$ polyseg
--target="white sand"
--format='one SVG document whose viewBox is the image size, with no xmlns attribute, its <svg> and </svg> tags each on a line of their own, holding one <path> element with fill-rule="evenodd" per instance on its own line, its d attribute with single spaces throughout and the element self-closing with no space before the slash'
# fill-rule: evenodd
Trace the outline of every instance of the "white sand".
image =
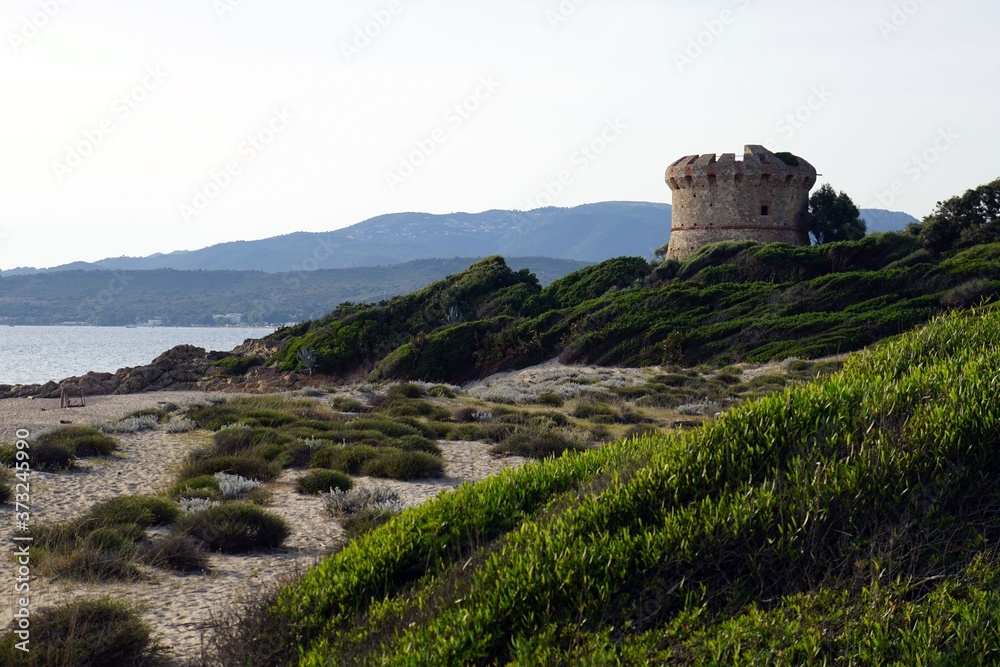
<svg viewBox="0 0 1000 667">
<path fill-rule="evenodd" d="M 344 538 L 341 527 L 324 512 L 322 499 L 296 494 L 293 483 L 304 471 L 287 471 L 269 487 L 274 497 L 269 509 L 285 517 L 293 530 L 284 548 L 267 553 L 238 556 L 212 555 L 209 575 L 176 575 L 149 568 L 150 580 L 135 584 L 84 586 L 76 582 L 41 579 L 31 582 L 31 610 L 80 598 L 106 595 L 142 603 L 156 635 L 172 648 L 175 665 L 196 664 L 201 652 L 206 624 L 225 609 L 240 591 L 254 590 L 284 573 L 299 571 L 316 563 Z M 31 472 L 30 524 L 51 524 L 83 515 L 95 503 L 118 496 L 152 494 L 164 491 L 174 480 L 174 474 L 187 455 L 210 437 L 205 432 L 171 435 L 161 430 L 118 436 L 122 448 L 112 458 L 79 462 L 77 471 L 60 473 Z M 17 429 L 37 430 L 70 422 L 76 425 L 96 425 L 121 418 L 133 411 L 170 403 L 181 405 L 209 396 L 200 392 L 162 392 L 144 394 L 88 398 L 85 408 L 59 409 L 59 400 L 0 399 L 0 442 L 14 442 Z M 357 485 L 385 484 L 396 490 L 407 505 L 418 504 L 462 482 L 480 480 L 500 470 L 523 463 L 523 458 L 493 459 L 483 443 L 441 442 L 447 464 L 445 478 L 408 483 L 358 478 Z M 14 506 L 4 505 L 0 507 L 0 538 L 10 545 L 14 528 Z M 11 585 L 0 599 L 0 622 L 5 628 L 11 619 L 16 598 Z M 6 559 L 0 566 L 9 568 L 8 582 L 14 575 L 15 563 Z"/>
</svg>

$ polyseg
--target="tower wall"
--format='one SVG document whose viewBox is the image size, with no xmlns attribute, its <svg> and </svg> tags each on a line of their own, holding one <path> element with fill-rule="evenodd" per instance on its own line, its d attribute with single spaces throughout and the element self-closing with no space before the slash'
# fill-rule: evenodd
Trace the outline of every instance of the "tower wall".
<svg viewBox="0 0 1000 667">
<path fill-rule="evenodd" d="M 667 259 L 680 259 L 711 243 L 735 240 L 755 240 L 763 243 L 780 242 L 796 245 L 808 245 L 807 218 L 809 193 L 816 181 L 816 169 L 800 158 L 797 166 L 790 166 L 762 146 L 748 145 L 742 161 L 736 160 L 735 154 L 688 156 L 676 161 L 667 169 L 666 180 L 673 193 L 672 227 Z"/>
</svg>

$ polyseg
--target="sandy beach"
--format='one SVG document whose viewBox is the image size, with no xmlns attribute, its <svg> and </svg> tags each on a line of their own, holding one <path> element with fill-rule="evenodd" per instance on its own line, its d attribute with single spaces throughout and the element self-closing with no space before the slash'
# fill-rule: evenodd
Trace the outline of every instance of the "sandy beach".
<svg viewBox="0 0 1000 667">
<path fill-rule="evenodd" d="M 178 575 L 151 568 L 145 571 L 149 579 L 140 583 L 88 586 L 72 581 L 39 579 L 31 582 L 32 610 L 85 597 L 111 596 L 141 603 L 156 635 L 172 650 L 173 665 L 199 664 L 206 625 L 242 591 L 258 588 L 284 573 L 303 570 L 324 557 L 344 536 L 338 523 L 325 512 L 322 499 L 294 492 L 294 482 L 305 472 L 289 470 L 268 487 L 274 497 L 268 509 L 285 517 L 293 531 L 282 549 L 264 553 L 236 556 L 212 554 L 208 575 Z M 113 458 L 82 460 L 74 472 L 31 472 L 30 524 L 49 524 L 69 520 L 84 514 L 94 503 L 120 496 L 162 493 L 172 482 L 176 471 L 187 455 L 210 437 L 205 431 L 171 435 L 161 429 L 117 436 L 122 446 Z M 0 399 L 0 443 L 13 442 L 19 428 L 33 432 L 62 425 L 98 425 L 119 419 L 139 409 L 185 404 L 205 399 L 209 395 L 201 392 L 163 392 L 87 398 L 86 408 L 60 409 L 58 400 Z M 444 478 L 411 482 L 356 478 L 357 486 L 384 484 L 396 490 L 406 505 L 416 505 L 465 481 L 478 481 L 505 468 L 523 464 L 523 458 L 493 459 L 488 444 L 441 441 L 442 454 L 447 464 Z M 1 505 L 0 510 L 0 537 L 9 545 L 14 531 L 14 505 Z M 0 600 L 0 622 L 6 627 L 12 617 L 14 592 L 10 586 Z M 13 577 L 13 560 L 3 561 Z"/>
</svg>

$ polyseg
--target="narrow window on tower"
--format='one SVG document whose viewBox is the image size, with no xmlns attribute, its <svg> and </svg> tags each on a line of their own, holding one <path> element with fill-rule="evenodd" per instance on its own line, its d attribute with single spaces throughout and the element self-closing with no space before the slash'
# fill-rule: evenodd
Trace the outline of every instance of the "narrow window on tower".
<svg viewBox="0 0 1000 667">
<path fill-rule="evenodd" d="M 770 207 L 768 202 L 761 202 L 760 211 L 761 216 L 769 216 L 770 212 Z"/>
</svg>

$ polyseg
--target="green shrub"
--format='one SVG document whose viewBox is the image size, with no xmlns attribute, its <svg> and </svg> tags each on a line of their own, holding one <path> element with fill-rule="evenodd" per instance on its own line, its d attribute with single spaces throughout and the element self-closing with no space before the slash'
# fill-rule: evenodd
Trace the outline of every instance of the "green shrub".
<svg viewBox="0 0 1000 667">
<path fill-rule="evenodd" d="M 456 394 L 452 389 L 445 385 L 435 385 L 427 393 L 432 397 L 448 399 L 456 399 Z"/>
<path fill-rule="evenodd" d="M 245 357 L 234 355 L 218 360 L 212 364 L 227 375 L 243 375 L 252 368 L 264 364 L 264 360 L 259 357 Z"/>
<path fill-rule="evenodd" d="M 259 427 L 255 428 L 227 428 L 217 432 L 213 436 L 212 454 L 216 456 L 238 455 L 260 446 L 271 444 L 283 444 L 291 441 L 290 437 L 276 431 L 271 428 Z"/>
<path fill-rule="evenodd" d="M 571 413 L 575 418 L 595 420 L 595 418 L 609 420 L 612 422 L 616 421 L 616 414 L 613 408 L 605 403 L 593 401 L 579 401 Z"/>
<path fill-rule="evenodd" d="M 31 455 L 30 462 L 35 469 L 44 470 L 68 470 L 74 467 L 74 457 L 69 447 L 62 444 L 42 444 L 36 443 L 29 450 Z"/>
<path fill-rule="evenodd" d="M 331 404 L 334 409 L 346 413 L 354 413 L 361 414 L 370 412 L 370 408 L 359 400 L 347 397 L 337 397 L 331 400 Z"/>
<path fill-rule="evenodd" d="M 124 496 L 115 498 L 99 503 L 92 508 L 88 515 L 88 524 L 99 526 L 125 524 L 135 524 L 143 528 L 168 525 L 180 515 L 180 510 L 174 502 L 164 498 L 149 496 Z"/>
<path fill-rule="evenodd" d="M 418 436 L 422 435 L 420 430 L 412 426 L 393 420 L 381 418 L 367 418 L 350 421 L 347 426 L 359 431 L 372 430 L 391 438 L 396 438 L 406 436 Z"/>
<path fill-rule="evenodd" d="M 125 419 L 134 418 L 138 418 L 150 416 L 155 417 L 158 423 L 163 423 L 169 421 L 171 417 L 170 412 L 164 409 L 158 408 L 144 408 L 131 413 L 125 417 Z"/>
<path fill-rule="evenodd" d="M 341 518 L 341 523 L 347 537 L 353 540 L 365 534 L 386 523 L 394 517 L 398 513 L 390 510 L 377 508 L 365 508 L 359 511 L 349 514 Z"/>
<path fill-rule="evenodd" d="M 538 396 L 538 402 L 542 405 L 553 407 L 563 407 L 565 400 L 561 395 L 553 393 L 544 393 Z"/>
<path fill-rule="evenodd" d="M 137 524 L 125 524 L 112 527 L 100 527 L 87 534 L 83 541 L 83 545 L 101 551 L 127 555 L 134 551 L 136 544 L 144 539 L 144 529 Z"/>
<path fill-rule="evenodd" d="M 393 402 L 384 409 L 385 413 L 392 416 L 399 417 L 426 417 L 430 419 L 445 419 L 450 416 L 448 411 L 424 399 L 402 399 Z"/>
<path fill-rule="evenodd" d="M 435 441 L 419 435 L 408 435 L 395 440 L 394 446 L 405 451 L 420 451 L 439 456 L 443 453 Z"/>
<path fill-rule="evenodd" d="M 153 639 L 151 630 L 136 607 L 126 603 L 105 598 L 76 601 L 64 606 L 45 608 L 37 611 L 31 616 L 29 654 L 19 650 L 14 646 L 21 640 L 12 632 L 5 633 L 0 640 L 0 663 L 7 665 L 24 665 L 30 667 L 77 667 L 138 666 L 159 664 L 165 653 L 157 641 Z"/>
<path fill-rule="evenodd" d="M 290 468 L 300 469 L 308 467 L 312 456 L 320 447 L 313 447 L 306 443 L 302 442 L 297 442 L 286 446 L 272 459 L 274 463 L 283 469 Z M 267 460 L 267 456 L 261 457 Z"/>
<path fill-rule="evenodd" d="M 103 433 L 96 428 L 80 426 L 67 426 L 39 436 L 32 448 L 33 457 L 37 457 L 39 448 L 45 446 L 57 446 L 78 457 L 109 456 L 119 447 L 116 439 Z"/>
<path fill-rule="evenodd" d="M 387 398 L 394 401 L 400 399 L 417 399 L 422 398 L 425 394 L 424 390 L 418 385 L 411 383 L 406 383 L 394 386 L 389 389 L 386 395 Z"/>
<path fill-rule="evenodd" d="M 289 532 L 288 526 L 281 517 L 261 509 L 255 505 L 248 503 L 230 503 L 183 516 L 173 525 L 176 531 L 190 535 L 204 543 L 208 549 L 225 553 L 243 553 L 280 547 Z"/>
<path fill-rule="evenodd" d="M 497 456 L 518 456 L 527 458 L 542 459 L 559 456 L 568 451 L 582 451 L 587 448 L 580 443 L 553 431 L 537 433 L 520 433 L 512 435 L 503 442 L 491 448 L 491 453 Z"/>
<path fill-rule="evenodd" d="M 353 488 L 353 482 L 347 474 L 332 470 L 317 470 L 299 479 L 296 483 L 296 489 L 300 494 L 314 495 L 330 491 L 332 489 L 338 489 L 343 491 L 347 491 Z"/>
<path fill-rule="evenodd" d="M 366 476 L 402 480 L 411 480 L 415 479 L 439 477 L 443 476 L 445 465 L 443 460 L 438 456 L 419 451 L 404 451 L 392 448 L 386 448 L 378 452 L 376 457 L 366 462 L 361 468 L 361 474 Z"/>
<path fill-rule="evenodd" d="M 150 543 L 142 553 L 143 561 L 154 567 L 182 572 L 207 571 L 209 561 L 208 554 L 197 539 L 189 535 L 175 533 L 156 540 Z"/>
<path fill-rule="evenodd" d="M 146 578 L 135 564 L 135 548 L 104 549 L 84 543 L 67 554 L 58 554 L 51 557 L 47 570 L 52 577 L 64 577 L 86 582 L 136 582 Z"/>
<path fill-rule="evenodd" d="M 216 499 L 220 496 L 218 481 L 214 475 L 203 475 L 178 482 L 172 486 L 168 493 L 169 496 L 175 499 L 184 497 L 189 498 L 197 498 Z"/>
<path fill-rule="evenodd" d="M 311 458 L 309 466 L 313 468 L 326 468 L 352 475 L 360 474 L 362 469 L 367 462 L 379 456 L 379 449 L 365 445 L 353 445 L 349 446 L 331 446 L 320 449 Z"/>
<path fill-rule="evenodd" d="M 263 482 L 271 482 L 280 475 L 280 469 L 272 463 L 247 457 L 222 456 L 201 459 L 195 458 L 184 465 L 180 472 L 179 477 L 182 481 L 207 475 L 213 475 L 218 472 L 224 472 Z"/>
</svg>

